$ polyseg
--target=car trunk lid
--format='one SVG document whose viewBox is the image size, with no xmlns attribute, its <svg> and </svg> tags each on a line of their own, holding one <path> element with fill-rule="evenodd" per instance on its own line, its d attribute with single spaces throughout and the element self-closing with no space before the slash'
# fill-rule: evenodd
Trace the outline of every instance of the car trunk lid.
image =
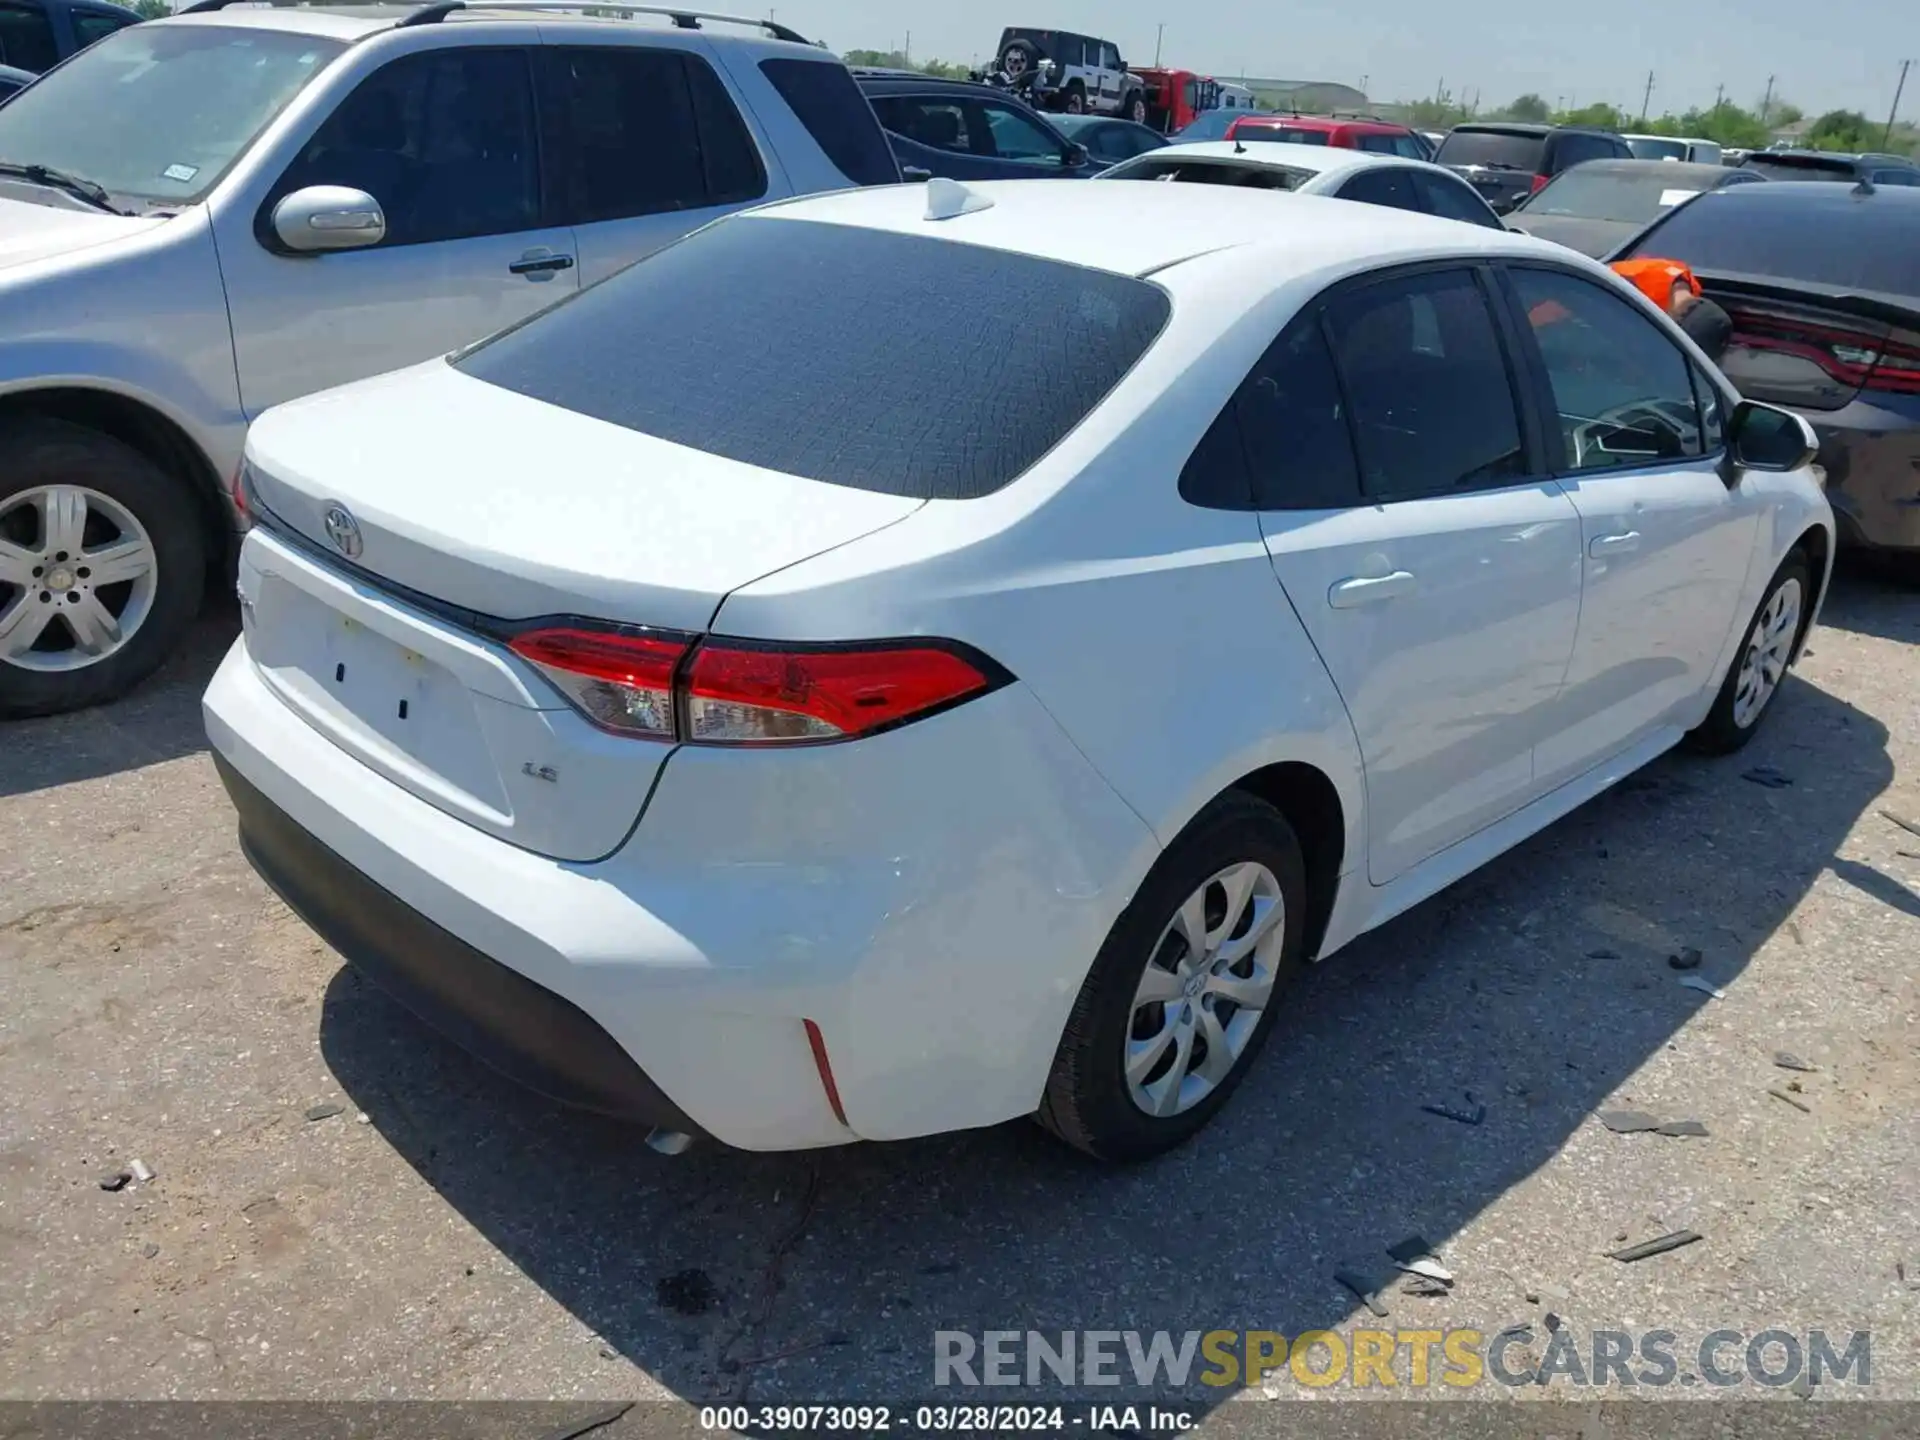
<svg viewBox="0 0 1920 1440">
<path fill-rule="evenodd" d="M 1865 389 L 1913 393 L 1920 388 L 1920 308 L 1912 301 L 1839 287 L 1696 270 L 1705 294 L 1726 309 L 1732 321 L 1732 337 L 1719 365 L 1745 397 L 1812 411 L 1833 411 L 1846 407 Z"/>
<path fill-rule="evenodd" d="M 530 621 L 567 617 L 699 634 L 731 590 L 904 518 L 924 502 L 790 477 L 689 449 L 519 396 L 434 363 L 268 411 L 249 439 L 248 497 L 265 533 L 249 540 L 240 575 L 249 650 L 267 683 L 307 723 L 410 793 L 502 839 L 563 860 L 594 860 L 618 847 L 638 816 L 669 744 L 612 734 L 592 724 L 506 642 Z"/>
</svg>

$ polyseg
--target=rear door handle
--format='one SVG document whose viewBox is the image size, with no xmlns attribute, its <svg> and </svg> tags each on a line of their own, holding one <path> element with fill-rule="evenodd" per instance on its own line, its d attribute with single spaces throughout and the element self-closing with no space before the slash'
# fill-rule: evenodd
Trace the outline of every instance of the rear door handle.
<svg viewBox="0 0 1920 1440">
<path fill-rule="evenodd" d="M 528 252 L 509 266 L 510 273 L 526 276 L 535 280 L 545 280 L 553 274 L 572 268 L 575 263 L 573 257 L 543 249 Z"/>
<path fill-rule="evenodd" d="M 1331 607 L 1337 609 L 1353 608 L 1362 605 L 1387 601 L 1411 594 L 1416 588 L 1416 577 L 1410 572 L 1399 570 L 1382 577 L 1354 577 L 1335 583 L 1329 591 L 1328 600 Z"/>
<path fill-rule="evenodd" d="M 1639 531 L 1630 531 L 1617 534 L 1597 537 L 1589 544 L 1589 555 L 1596 558 L 1637 551 L 1640 545 L 1641 536 Z"/>
</svg>

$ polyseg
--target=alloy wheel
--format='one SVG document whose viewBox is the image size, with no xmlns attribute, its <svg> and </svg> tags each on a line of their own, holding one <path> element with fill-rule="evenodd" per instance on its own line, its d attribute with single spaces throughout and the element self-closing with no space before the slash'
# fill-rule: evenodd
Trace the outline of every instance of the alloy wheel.
<svg viewBox="0 0 1920 1440">
<path fill-rule="evenodd" d="M 1176 1116 L 1198 1105 L 1229 1077 L 1245 1053 L 1270 1000 L 1286 932 L 1284 895 L 1275 873 L 1259 862 L 1245 862 L 1222 869 L 1193 892 L 1167 924 L 1147 963 L 1133 999 L 1123 1061 L 1128 1090 L 1137 1108 L 1154 1117 Z"/>
<path fill-rule="evenodd" d="M 0 498 L 0 662 L 36 672 L 66 672 L 96 664 L 123 649 L 151 612 L 158 580 L 158 559 L 151 537 L 129 509 L 107 495 L 85 486 L 47 485 Z"/>
<path fill-rule="evenodd" d="M 1735 691 L 1732 713 L 1734 723 L 1743 730 L 1755 724 L 1781 683 L 1799 630 L 1803 591 L 1799 579 L 1789 575 L 1772 594 L 1758 616 L 1745 646 Z"/>
</svg>

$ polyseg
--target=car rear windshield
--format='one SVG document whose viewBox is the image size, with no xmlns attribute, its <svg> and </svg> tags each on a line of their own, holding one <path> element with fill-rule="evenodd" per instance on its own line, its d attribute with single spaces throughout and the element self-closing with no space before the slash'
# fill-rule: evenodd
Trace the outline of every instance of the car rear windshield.
<svg viewBox="0 0 1920 1440">
<path fill-rule="evenodd" d="M 1258 124 L 1254 125 L 1244 125 L 1234 131 L 1234 138 L 1244 141 L 1261 141 L 1323 146 L 1330 145 L 1330 133 L 1324 130 Z"/>
<path fill-rule="evenodd" d="M 1831 182 L 1851 178 L 1856 172 L 1855 162 L 1845 157 L 1784 157 L 1756 154 L 1749 157 L 1744 166 L 1771 179 Z"/>
<path fill-rule="evenodd" d="M 724 220 L 454 358 L 457 368 L 478 379 L 593 418 L 750 465 L 872 492 L 928 499 L 968 499 L 990 494 L 1016 479 L 1088 415 L 1152 344 L 1171 312 L 1161 288 L 1135 278 L 950 240 L 802 220 L 760 217 Z"/>
<path fill-rule="evenodd" d="M 1652 137 L 1629 138 L 1625 141 L 1635 158 L 1647 160 L 1668 160 L 1685 161 L 1689 159 L 1690 152 L 1689 143 L 1683 140 Z"/>
<path fill-rule="evenodd" d="M 1530 173 L 1540 173 L 1545 151 L 1545 136 L 1537 134 L 1489 130 L 1472 130 L 1456 128 L 1444 140 L 1435 158 L 1438 163 L 1449 165 L 1475 165 L 1510 168 Z"/>
<path fill-rule="evenodd" d="M 1243 163 L 1228 159 L 1199 159 L 1180 156 L 1177 146 L 1125 164 L 1099 179 L 1206 184 L 1289 191 L 1312 177 L 1312 172 L 1297 168 L 1257 163 Z"/>
<path fill-rule="evenodd" d="M 1561 173 L 1525 206 L 1525 215 L 1562 216 L 1645 224 L 1670 207 L 1699 193 L 1703 186 L 1655 171 L 1609 172 L 1585 166 Z"/>
<path fill-rule="evenodd" d="M 1680 260 L 1697 270 L 1768 277 L 1920 298 L 1920 246 L 1913 243 L 1920 207 L 1904 204 L 1854 203 L 1837 193 L 1843 203 L 1790 203 L 1788 195 L 1757 195 L 1769 187 L 1757 185 L 1709 197 L 1678 210 L 1636 247 L 1636 255 Z M 1795 186 L 1792 197 L 1806 195 Z"/>
<path fill-rule="evenodd" d="M 346 48 L 337 40 L 261 28 L 135 25 L 101 39 L 14 96 L 0 111 L 0 159 L 16 164 L 45 166 L 95 183 L 114 197 L 167 205 L 195 202 L 205 195 L 298 91 Z"/>
</svg>

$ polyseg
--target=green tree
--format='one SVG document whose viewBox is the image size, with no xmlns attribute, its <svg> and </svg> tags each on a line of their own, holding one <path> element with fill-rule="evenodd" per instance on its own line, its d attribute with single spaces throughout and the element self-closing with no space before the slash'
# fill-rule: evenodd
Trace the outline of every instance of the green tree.
<svg viewBox="0 0 1920 1440">
<path fill-rule="evenodd" d="M 1502 112 L 1504 117 L 1519 121 L 1543 123 L 1549 120 L 1551 115 L 1550 107 L 1544 99 L 1537 94 L 1527 93 L 1516 98 Z"/>
<path fill-rule="evenodd" d="M 130 6 L 144 21 L 164 17 L 173 13 L 173 6 L 166 0 L 131 0 Z"/>
<path fill-rule="evenodd" d="M 1625 114 L 1610 104 L 1600 102 L 1576 109 L 1561 112 L 1553 117 L 1556 123 L 1616 130 L 1633 129 L 1632 124 Z"/>
<path fill-rule="evenodd" d="M 1824 113 L 1815 120 L 1806 137 L 1806 144 L 1814 149 L 1856 152 L 1877 148 L 1883 128 L 1873 124 L 1861 112 L 1841 110 Z"/>
<path fill-rule="evenodd" d="M 855 49 L 846 52 L 842 58 L 847 65 L 857 67 L 912 70 L 947 79 L 966 79 L 971 72 L 969 65 L 953 62 L 944 62 L 936 59 L 912 63 L 903 53 L 896 51 L 883 52 L 869 49 Z"/>
</svg>

